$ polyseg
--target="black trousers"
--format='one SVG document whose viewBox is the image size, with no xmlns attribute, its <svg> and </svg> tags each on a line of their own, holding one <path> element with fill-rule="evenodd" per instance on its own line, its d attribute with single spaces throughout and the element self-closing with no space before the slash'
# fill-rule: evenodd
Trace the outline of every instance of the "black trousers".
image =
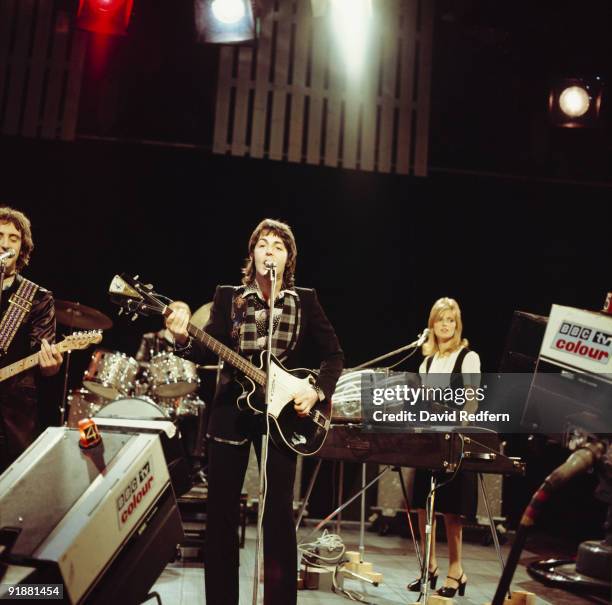
<svg viewBox="0 0 612 605">
<path fill-rule="evenodd" d="M 236 446 L 211 440 L 209 444 L 207 523 L 204 561 L 205 565 L 205 588 L 207 605 L 239 605 L 239 546 L 238 533 L 241 491 L 248 462 L 251 443 Z M 267 493 L 263 524 L 264 578 L 264 605 L 295 605 L 297 598 L 297 551 L 293 512 L 293 491 L 297 455 L 278 449 L 270 439 L 268 451 L 267 474 Z M 261 438 L 254 435 L 253 444 L 260 462 Z"/>
</svg>

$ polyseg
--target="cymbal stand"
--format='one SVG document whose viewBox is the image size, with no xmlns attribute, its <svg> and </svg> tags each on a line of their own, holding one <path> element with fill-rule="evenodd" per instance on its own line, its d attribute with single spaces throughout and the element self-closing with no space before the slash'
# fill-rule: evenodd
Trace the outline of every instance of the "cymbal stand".
<svg viewBox="0 0 612 605">
<path fill-rule="evenodd" d="M 60 410 L 61 414 L 60 421 L 60 426 L 65 426 L 67 423 L 66 414 L 68 383 L 69 372 L 71 356 L 71 350 L 68 348 L 66 356 L 66 361 L 64 373 L 64 382 L 63 387 L 62 402 Z M 74 324 L 72 321 L 69 327 L 69 335 L 72 335 L 74 331 Z M 78 301 L 76 304 L 77 308 L 81 305 Z M 71 314 L 71 318 L 74 319 L 74 314 Z"/>
</svg>

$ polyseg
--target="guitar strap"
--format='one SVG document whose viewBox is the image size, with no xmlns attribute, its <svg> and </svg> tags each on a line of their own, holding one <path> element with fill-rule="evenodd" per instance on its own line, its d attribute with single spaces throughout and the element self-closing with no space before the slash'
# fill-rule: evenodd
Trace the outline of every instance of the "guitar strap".
<svg viewBox="0 0 612 605">
<path fill-rule="evenodd" d="M 9 300 L 9 305 L 0 322 L 0 354 L 5 356 L 19 328 L 30 311 L 34 297 L 39 288 L 38 285 L 22 277 L 17 291 L 12 294 Z"/>
</svg>

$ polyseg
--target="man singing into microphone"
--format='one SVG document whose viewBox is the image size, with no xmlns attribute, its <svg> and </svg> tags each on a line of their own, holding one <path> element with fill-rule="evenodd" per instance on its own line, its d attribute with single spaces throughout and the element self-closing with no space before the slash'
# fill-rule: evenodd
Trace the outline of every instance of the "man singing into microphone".
<svg viewBox="0 0 612 605">
<path fill-rule="evenodd" d="M 0 383 L 0 472 L 16 459 L 33 441 L 39 433 L 36 379 L 38 375 L 51 376 L 58 372 L 62 362 L 62 356 L 53 344 L 55 339 L 55 311 L 52 293 L 22 277 L 19 272 L 27 266 L 34 246 L 29 219 L 21 212 L 8 207 L 0 207 L 0 260 L 4 265 L 4 280 L 0 310 L 0 367 L 5 367 L 39 350 L 39 367 L 21 373 Z"/>
<path fill-rule="evenodd" d="M 288 368 L 307 367 L 320 369 L 316 383 L 293 395 L 295 414 L 306 415 L 319 399 L 330 399 L 343 366 L 343 354 L 336 335 L 319 302 L 315 290 L 294 287 L 297 248 L 289 225 L 265 218 L 255 229 L 250 238 L 241 287 L 220 286 L 216 289 L 210 318 L 205 331 L 248 359 L 254 360 L 267 345 L 269 299 L 274 299 L 272 342 L 272 353 Z M 239 605 L 238 574 L 238 545 L 239 500 L 252 442 L 259 459 L 265 423 L 264 416 L 239 411 L 236 402 L 242 390 L 233 379 L 238 373 L 226 365 L 213 400 L 208 428 L 209 450 L 207 521 L 205 556 L 206 602 L 212 605 Z M 296 541 L 292 507 L 296 462 L 295 452 L 275 446 L 270 440 L 267 463 L 267 494 L 263 524 L 264 562 L 264 605 L 294 605 L 297 598 L 296 576 L 297 572 Z M 185 344 L 190 357 L 202 360 L 203 353 L 187 338 L 188 315 L 179 308 L 169 317 L 167 325 L 179 343 Z M 272 294 L 269 268 L 275 266 L 277 275 L 276 291 Z"/>
</svg>

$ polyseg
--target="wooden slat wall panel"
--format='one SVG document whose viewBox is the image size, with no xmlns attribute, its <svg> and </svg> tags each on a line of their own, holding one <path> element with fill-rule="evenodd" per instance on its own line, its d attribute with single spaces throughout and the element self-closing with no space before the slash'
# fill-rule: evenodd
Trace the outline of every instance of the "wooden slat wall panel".
<svg viewBox="0 0 612 605">
<path fill-rule="evenodd" d="M 275 57 L 270 57 L 274 64 L 274 79 L 269 156 L 270 159 L 283 160 L 283 152 L 284 132 L 288 87 L 289 62 L 294 2 L 282 2 L 278 13 Z"/>
<path fill-rule="evenodd" d="M 311 76 L 309 96 L 310 100 L 309 107 L 309 119 L 307 163 L 312 164 L 321 164 L 321 139 L 323 112 L 325 92 L 324 87 L 326 70 L 329 57 L 329 38 L 326 34 L 325 28 L 321 26 L 320 21 L 314 20 L 312 28 L 311 71 Z"/>
<path fill-rule="evenodd" d="M 29 64 L 28 59 L 28 50 L 30 42 L 34 10 L 34 0 L 20 0 L 18 5 L 15 41 L 12 54 L 13 58 L 10 65 L 10 69 L 8 95 L 3 124 L 3 133 L 10 135 L 16 135 L 20 129 L 21 107 Z"/>
<path fill-rule="evenodd" d="M 81 88 L 81 82 L 88 39 L 86 32 L 76 30 L 73 34 L 73 47 L 70 56 L 70 64 L 64 110 L 64 117 L 62 125 L 61 138 L 65 140 L 73 140 L 76 135 L 79 103 Z"/>
<path fill-rule="evenodd" d="M 13 24 L 17 0 L 0 0 L 0 119 L 3 114 L 3 105 L 4 93 L 6 86 L 9 56 L 9 48 L 11 41 L 11 31 Z"/>
<path fill-rule="evenodd" d="M 400 95 L 400 111 L 399 116 L 397 169 L 399 173 L 408 174 L 410 170 L 410 151 L 413 138 L 412 133 L 412 114 L 413 106 L 416 39 L 417 1 L 405 2 L 402 8 L 401 20 L 402 28 L 401 48 Z"/>
<path fill-rule="evenodd" d="M 381 30 L 373 33 L 361 78 L 356 83 L 347 78 L 346 68 L 326 16 L 312 18 L 311 0 L 277 0 L 274 10 L 263 19 L 256 57 L 255 79 L 251 80 L 252 71 L 246 53 L 241 55 L 238 72 L 235 78 L 227 67 L 228 52 L 222 50 L 214 147 L 215 152 L 346 168 L 388 173 L 426 175 L 427 169 L 433 16 L 435 0 L 387 0 L 373 3 L 373 10 L 377 13 L 373 23 L 382 23 Z M 254 96 L 251 141 L 246 141 L 247 121 L 244 116 L 250 95 Z M 232 145 L 227 145 L 231 99 L 235 99 Z M 419 14 L 422 22 L 415 22 Z"/>
<path fill-rule="evenodd" d="M 368 55 L 366 58 L 366 68 L 368 77 L 364 82 L 362 95 L 359 95 L 363 98 L 362 111 L 362 122 L 360 146 L 360 170 L 373 171 L 375 167 L 376 135 L 377 129 L 378 89 L 378 80 L 380 60 L 380 51 L 381 47 L 380 40 L 378 37 L 371 41 Z"/>
<path fill-rule="evenodd" d="M 5 134 L 70 140 L 75 139 L 83 67 L 87 44 L 87 36 L 70 28 L 71 18 L 55 0 L 0 0 L 0 99 L 6 98 L 5 106 L 0 105 L 0 133 Z"/>
<path fill-rule="evenodd" d="M 69 32 L 63 32 L 53 37 L 51 65 L 48 82 L 42 128 L 42 138 L 55 138 L 57 132 L 60 113 L 60 108 L 62 89 L 64 83 L 63 78 L 65 70 L 65 63 L 67 59 L 68 40 Z"/>
<path fill-rule="evenodd" d="M 418 176 L 427 176 L 429 138 L 430 97 L 433 42 L 434 7 L 433 2 L 421 0 L 420 46 L 418 71 L 419 79 L 419 92 L 417 103 L 416 144 L 414 166 L 414 173 Z M 429 32 L 428 36 L 422 32 Z"/>
<path fill-rule="evenodd" d="M 379 148 L 378 168 L 380 172 L 391 172 L 392 151 L 394 120 L 394 114 L 396 106 L 395 90 L 396 86 L 396 66 L 398 47 L 399 2 L 395 0 L 387 0 L 391 9 L 390 13 L 385 14 L 384 31 L 382 38 L 382 60 L 381 64 L 382 74 L 382 85 L 380 106 L 381 110 Z"/>
<path fill-rule="evenodd" d="M 293 78 L 291 86 L 292 96 L 292 104 L 288 152 L 288 159 L 292 162 L 301 162 L 302 155 L 306 84 L 306 73 L 309 51 L 309 43 L 312 30 L 312 23 L 308 16 L 309 7 L 307 2 L 302 1 L 297 3 L 297 13 L 294 25 L 295 32 L 294 45 Z"/>
<path fill-rule="evenodd" d="M 232 155 L 243 156 L 247 151 L 246 143 L 248 108 L 248 103 L 249 97 L 248 93 L 250 81 L 251 68 L 253 57 L 253 48 L 247 47 L 243 47 L 238 50 L 238 69 L 236 85 L 236 91 L 233 136 L 231 150 Z"/>
<path fill-rule="evenodd" d="M 53 8 L 51 3 L 43 1 L 38 4 L 39 15 L 37 20 L 28 86 L 25 113 L 22 134 L 29 137 L 35 137 L 40 117 L 40 108 L 42 104 L 42 91 L 45 72 L 45 61 L 48 45 Z"/>
<path fill-rule="evenodd" d="M 229 126 L 229 116 L 231 83 L 232 79 L 231 74 L 233 58 L 235 49 L 231 47 L 225 46 L 220 50 L 219 73 L 219 81 L 217 91 L 217 97 L 215 115 L 215 125 L 213 147 L 213 152 L 222 154 L 227 151 L 227 134 Z"/>
<path fill-rule="evenodd" d="M 261 37 L 258 44 L 256 78 L 253 117 L 252 139 L 250 149 L 250 155 L 257 158 L 262 158 L 264 155 L 264 143 L 266 138 L 266 134 L 265 130 L 268 105 L 268 94 L 270 86 L 269 78 L 270 72 L 271 50 L 271 46 L 273 27 L 273 21 L 276 15 L 274 13 L 267 18 L 263 20 L 261 31 Z"/>
</svg>

